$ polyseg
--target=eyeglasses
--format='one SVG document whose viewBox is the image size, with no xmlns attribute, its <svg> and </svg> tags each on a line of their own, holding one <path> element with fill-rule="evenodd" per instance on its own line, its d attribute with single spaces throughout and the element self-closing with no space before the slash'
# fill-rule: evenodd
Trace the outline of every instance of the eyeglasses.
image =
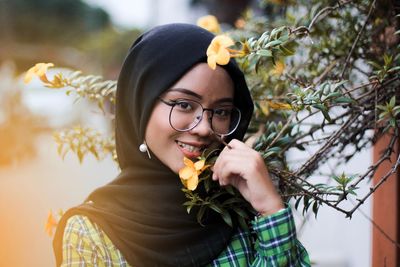
<svg viewBox="0 0 400 267">
<path fill-rule="evenodd" d="M 206 110 L 210 112 L 209 122 L 214 133 L 220 136 L 224 136 L 232 134 L 238 126 L 241 118 L 241 114 L 240 110 L 231 104 L 225 104 L 212 109 L 203 107 L 199 102 L 192 100 L 184 99 L 180 99 L 168 101 L 161 98 L 159 98 L 163 103 L 171 107 L 169 118 L 169 122 L 172 128 L 181 132 L 189 131 L 196 127 L 201 121 Z"/>
</svg>

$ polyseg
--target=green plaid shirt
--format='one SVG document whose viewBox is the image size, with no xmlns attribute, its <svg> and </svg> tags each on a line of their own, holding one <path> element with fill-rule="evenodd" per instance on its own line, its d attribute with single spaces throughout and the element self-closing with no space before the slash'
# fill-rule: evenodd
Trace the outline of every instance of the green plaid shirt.
<svg viewBox="0 0 400 267">
<path fill-rule="evenodd" d="M 296 232 L 293 217 L 290 208 L 287 208 L 267 217 L 258 217 L 253 220 L 252 227 L 254 234 L 238 229 L 237 233 L 233 236 L 229 245 L 209 266 L 216 267 L 269 266 L 283 266 L 288 267 L 311 266 L 307 252 L 296 237 Z M 108 267 L 115 266 L 122 266 L 126 267 L 130 266 L 121 253 L 99 227 L 84 216 L 76 215 L 69 218 L 64 232 L 63 241 L 63 260 L 62 267 L 79 266 L 83 267 L 88 266 Z M 256 235 L 256 240 L 252 237 Z"/>
</svg>

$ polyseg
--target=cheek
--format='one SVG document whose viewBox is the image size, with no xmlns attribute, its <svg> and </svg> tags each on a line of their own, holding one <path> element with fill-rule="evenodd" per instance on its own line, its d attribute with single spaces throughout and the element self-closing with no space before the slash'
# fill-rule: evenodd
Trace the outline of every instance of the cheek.
<svg viewBox="0 0 400 267">
<path fill-rule="evenodd" d="M 175 172 L 183 163 L 178 164 L 177 160 L 178 156 L 178 152 L 175 141 L 175 140 L 180 133 L 176 131 L 170 126 L 168 118 L 169 114 L 165 109 L 159 108 L 155 108 L 150 118 L 146 128 L 145 139 L 148 146 L 152 154 L 153 154 L 163 163 L 168 167 Z M 179 156 L 179 163 L 182 161 Z"/>
<path fill-rule="evenodd" d="M 172 129 L 169 124 L 168 117 L 168 113 L 163 109 L 159 107 L 156 107 L 153 111 L 151 115 L 148 123 L 146 129 L 145 138 L 147 143 L 150 144 L 155 143 L 153 144 L 158 144 L 167 138 Z M 156 146 L 152 147 L 156 149 Z"/>
</svg>

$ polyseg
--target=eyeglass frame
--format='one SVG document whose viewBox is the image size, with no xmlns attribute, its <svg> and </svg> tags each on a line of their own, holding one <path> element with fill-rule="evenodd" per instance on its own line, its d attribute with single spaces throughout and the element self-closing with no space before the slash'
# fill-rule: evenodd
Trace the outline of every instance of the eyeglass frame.
<svg viewBox="0 0 400 267">
<path fill-rule="evenodd" d="M 222 134 L 218 133 L 213 129 L 212 120 L 214 115 L 215 109 L 211 108 L 204 108 L 202 104 L 196 100 L 180 98 L 179 100 L 184 100 L 194 102 L 198 104 L 202 109 L 201 117 L 200 120 L 191 127 L 185 130 L 176 129 L 172 124 L 171 119 L 172 109 L 179 103 L 175 100 L 170 102 L 160 97 L 157 98 L 163 103 L 171 107 L 169 114 L 169 123 L 171 127 L 175 130 L 179 132 L 186 132 L 190 131 L 200 124 L 203 118 L 203 115 L 205 111 L 210 111 L 211 115 L 209 119 L 210 128 L 213 132 L 215 134 L 221 137 L 230 135 L 231 134 L 235 132 L 239 125 L 241 120 L 241 113 L 240 109 L 233 105 L 233 106 L 238 112 L 238 121 L 236 125 L 230 132 L 226 134 Z"/>
</svg>

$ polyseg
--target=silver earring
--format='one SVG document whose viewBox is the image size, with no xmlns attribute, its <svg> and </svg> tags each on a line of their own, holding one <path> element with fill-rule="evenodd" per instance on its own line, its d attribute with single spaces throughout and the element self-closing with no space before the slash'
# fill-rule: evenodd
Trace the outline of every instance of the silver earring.
<svg viewBox="0 0 400 267">
<path fill-rule="evenodd" d="M 150 160 L 151 158 L 151 156 L 149 150 L 147 146 L 146 141 L 144 141 L 139 147 L 139 151 L 143 153 L 147 152 L 147 154 Z"/>
</svg>

